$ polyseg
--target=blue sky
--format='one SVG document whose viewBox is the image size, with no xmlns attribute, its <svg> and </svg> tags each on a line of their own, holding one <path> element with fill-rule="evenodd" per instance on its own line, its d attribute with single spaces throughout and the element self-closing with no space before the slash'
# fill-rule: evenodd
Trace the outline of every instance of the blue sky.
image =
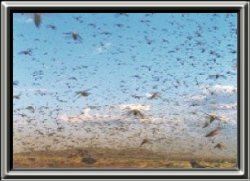
<svg viewBox="0 0 250 181">
<path fill-rule="evenodd" d="M 153 91 L 153 85 L 159 86 L 158 90 L 165 89 L 169 91 L 159 91 L 166 97 L 175 95 L 176 91 L 172 86 L 172 81 L 168 74 L 172 75 L 180 80 L 185 80 L 189 87 L 185 89 L 182 85 L 178 89 L 178 94 L 192 92 L 197 90 L 197 86 L 193 86 L 195 77 L 203 84 L 229 84 L 235 86 L 236 80 L 235 75 L 230 78 L 217 80 L 216 82 L 210 80 L 206 80 L 208 74 L 214 74 L 231 70 L 236 61 L 236 54 L 230 54 L 227 44 L 231 44 L 233 50 L 236 50 L 236 35 L 230 31 L 236 27 L 236 15 L 220 14 L 215 15 L 211 14 L 173 14 L 162 14 L 162 13 L 146 16 L 138 13 L 136 14 L 129 14 L 129 17 L 110 14 L 47 14 L 43 15 L 41 28 L 37 29 L 34 25 L 32 19 L 32 15 L 26 15 L 14 14 L 14 80 L 19 80 L 21 87 L 53 90 L 55 92 L 62 93 L 66 91 L 65 82 L 69 82 L 68 78 L 75 76 L 78 80 L 73 89 L 66 95 L 67 104 L 73 105 L 70 100 L 74 95 L 75 91 L 90 89 L 95 86 L 99 87 L 91 90 L 93 101 L 97 105 L 121 102 L 127 99 L 132 101 L 131 96 L 121 93 L 119 86 L 121 80 L 126 81 L 125 85 L 128 89 L 129 94 L 144 94 Z M 213 66 L 209 71 L 208 66 L 204 67 L 204 64 L 215 57 L 208 54 L 211 50 L 217 52 L 222 55 L 217 59 L 219 66 Z M 38 86 L 32 86 L 33 80 L 31 75 L 33 72 L 42 68 L 44 75 Z M 75 42 L 62 33 L 77 31 L 82 38 L 82 42 Z M 21 55 L 17 53 L 29 48 L 33 49 L 32 57 Z M 89 66 L 88 68 L 74 73 L 71 69 L 78 66 Z M 157 78 L 162 76 L 160 84 L 152 81 L 152 73 Z M 50 24 L 54 25 L 58 28 L 52 31 L 45 26 Z M 195 38 L 195 32 L 199 32 L 202 28 L 201 38 Z M 152 45 L 147 45 L 145 38 L 147 37 L 153 41 Z M 143 65 L 152 67 L 152 72 L 147 72 L 146 68 L 142 68 Z M 144 77 L 140 80 L 130 77 L 134 75 L 140 75 Z M 84 23 L 80 23 L 73 18 L 80 16 Z M 113 34 L 109 36 L 100 35 L 101 32 L 109 32 Z M 177 58 L 184 62 L 183 66 L 176 62 Z M 115 96 L 114 99 L 104 100 L 108 96 Z M 199 41 L 205 45 L 200 46 L 194 45 Z M 97 28 L 90 27 L 90 23 L 96 24 Z M 170 78 L 170 80 L 163 84 L 161 82 L 165 79 Z M 116 27 L 115 24 L 123 24 L 122 28 Z M 196 68 L 190 66 L 191 62 L 195 64 Z M 149 20 L 149 23 L 142 23 L 143 20 Z M 188 36 L 192 37 L 191 41 L 186 40 Z M 206 49 L 205 53 L 201 53 L 202 48 Z M 202 77 L 197 74 L 206 72 Z M 36 98 L 34 96 L 34 103 L 37 103 Z M 217 26 L 219 30 L 212 30 Z M 21 33 L 25 37 L 18 37 Z M 164 39 L 170 43 L 163 43 Z M 134 90 L 138 87 L 140 87 L 139 91 Z M 188 74 L 191 78 L 185 78 Z M 142 81 L 147 81 L 146 85 Z M 193 60 L 189 57 L 194 56 Z M 92 36 L 96 34 L 96 38 Z M 230 28 L 230 21 L 232 24 Z M 118 52 L 120 49 L 122 53 Z M 108 91 L 109 88 L 112 92 Z"/>
<path fill-rule="evenodd" d="M 21 98 L 14 101 L 14 110 L 21 109 L 16 113 L 24 113 L 31 117 L 35 116 L 24 108 L 31 105 L 37 109 L 42 106 L 48 106 L 49 109 L 42 113 L 37 110 L 34 114 L 41 120 L 48 117 L 52 123 L 56 118 L 50 116 L 50 112 L 57 108 L 61 109 L 57 114 L 57 119 L 62 118 L 67 121 L 68 116 L 79 117 L 82 111 L 90 106 L 95 106 L 99 109 L 92 110 L 92 115 L 108 115 L 112 117 L 112 110 L 116 116 L 123 105 L 138 105 L 150 106 L 150 109 L 146 111 L 148 116 L 164 119 L 175 114 L 178 119 L 193 119 L 191 112 L 197 112 L 200 117 L 203 111 L 207 113 L 215 112 L 224 116 L 235 125 L 236 121 L 236 111 L 237 73 L 235 68 L 237 55 L 237 14 L 221 13 L 216 14 L 208 13 L 129 13 L 125 15 L 110 13 L 51 13 L 41 14 L 42 20 L 39 29 L 35 26 L 32 14 L 14 14 L 13 18 L 14 44 L 14 80 L 20 83 L 14 87 L 14 95 L 21 94 Z M 87 97 L 77 99 L 76 92 L 86 90 L 91 94 Z M 75 41 L 71 36 L 64 33 L 76 32 L 80 35 L 81 41 Z M 161 97 L 154 100 L 148 99 L 149 95 L 156 92 Z M 32 50 L 31 56 L 19 53 L 28 49 Z M 214 75 L 224 75 L 218 78 L 210 78 Z M 53 30 L 47 26 L 53 25 L 57 28 Z M 66 102 L 58 102 L 57 97 Z M 46 94 L 42 96 L 39 95 L 39 91 Z M 41 75 L 36 77 L 39 70 Z M 140 99 L 133 97 L 138 95 Z M 233 120 L 229 119 L 233 114 Z M 193 103 L 198 105 L 192 107 Z"/>
</svg>

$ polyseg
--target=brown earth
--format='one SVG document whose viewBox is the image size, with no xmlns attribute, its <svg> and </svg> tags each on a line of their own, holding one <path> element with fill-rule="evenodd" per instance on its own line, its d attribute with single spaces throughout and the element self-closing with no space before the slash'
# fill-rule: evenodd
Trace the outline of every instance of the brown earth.
<svg viewBox="0 0 250 181">
<path fill-rule="evenodd" d="M 157 154 L 146 150 L 141 148 L 135 149 L 117 150 L 113 149 L 101 148 L 85 148 L 87 149 L 80 148 L 76 148 L 72 149 L 59 151 L 37 151 L 18 153 L 13 154 L 13 164 L 14 168 L 191 168 L 190 162 L 191 158 L 189 159 L 185 159 L 181 158 L 177 155 L 170 158 L 163 155 Z M 200 164 L 209 168 L 236 168 L 236 164 L 235 160 L 229 159 L 216 160 L 202 159 L 195 160 Z"/>
</svg>

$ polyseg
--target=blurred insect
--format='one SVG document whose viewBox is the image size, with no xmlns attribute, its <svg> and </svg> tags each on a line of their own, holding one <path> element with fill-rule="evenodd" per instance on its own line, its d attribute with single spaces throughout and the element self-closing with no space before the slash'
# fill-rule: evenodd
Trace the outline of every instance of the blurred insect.
<svg viewBox="0 0 250 181">
<path fill-rule="evenodd" d="M 32 54 L 32 49 L 28 49 L 26 50 L 20 51 L 19 54 L 27 55 L 31 56 Z"/>
<path fill-rule="evenodd" d="M 128 111 L 128 115 L 132 115 L 136 117 L 142 118 L 143 120 L 144 116 L 141 112 L 140 110 L 136 109 L 132 109 Z"/>
<path fill-rule="evenodd" d="M 70 37 L 75 41 L 80 41 L 81 43 L 82 39 L 82 37 L 78 34 L 80 33 L 74 32 L 68 32 L 63 34 L 68 35 L 66 36 Z"/>
<path fill-rule="evenodd" d="M 56 30 L 56 26 L 49 24 L 51 25 L 47 25 L 47 28 L 49 28 L 53 30 Z"/>
<path fill-rule="evenodd" d="M 160 98 L 160 94 L 158 92 L 154 92 L 152 93 L 147 95 L 148 99 L 151 99 L 149 100 Z"/>
<path fill-rule="evenodd" d="M 27 159 L 32 162 L 33 162 L 37 159 L 33 157 L 32 157 L 28 157 Z"/>
<path fill-rule="evenodd" d="M 29 106 L 27 107 L 25 108 L 33 113 L 35 112 L 35 108 L 33 106 Z"/>
<path fill-rule="evenodd" d="M 220 133 L 221 129 L 220 127 L 217 128 L 208 133 L 205 137 L 212 137 L 218 135 Z"/>
<path fill-rule="evenodd" d="M 141 99 L 142 97 L 143 96 L 133 95 L 131 96 L 136 99 Z"/>
<path fill-rule="evenodd" d="M 41 14 L 39 13 L 34 13 L 33 16 L 34 23 L 37 28 L 39 28 L 41 24 L 42 20 Z"/>
<path fill-rule="evenodd" d="M 228 78 L 224 75 L 216 74 L 214 75 L 209 75 L 208 78 L 211 79 L 216 79 L 221 78 L 225 79 Z"/>
<path fill-rule="evenodd" d="M 13 81 L 13 86 L 17 86 L 19 83 L 19 81 Z"/>
<path fill-rule="evenodd" d="M 206 122 L 204 126 L 202 127 L 204 128 L 208 126 L 213 122 L 216 120 L 221 120 L 221 118 L 215 114 L 211 114 L 213 113 L 209 114 L 205 113 L 208 117 L 209 120 L 207 121 Z"/>
<path fill-rule="evenodd" d="M 82 158 L 81 162 L 87 164 L 92 164 L 96 163 L 96 159 L 95 159 L 91 157 L 85 157 L 83 158 Z"/>
<path fill-rule="evenodd" d="M 206 167 L 198 163 L 196 160 L 192 159 L 190 162 L 191 167 L 194 168 L 206 168 Z"/>
<path fill-rule="evenodd" d="M 218 149 L 222 150 L 226 148 L 226 145 L 225 144 L 221 142 L 221 143 L 216 144 L 214 147 L 214 148 L 218 148 Z"/>
<path fill-rule="evenodd" d="M 13 95 L 13 99 L 20 99 L 21 94 L 17 95 Z"/>
<path fill-rule="evenodd" d="M 151 143 L 148 139 L 143 139 L 143 140 L 140 145 L 140 147 L 144 145 L 144 144 Z"/>
<path fill-rule="evenodd" d="M 79 154 L 84 155 L 82 159 L 81 160 L 82 163 L 88 164 L 92 164 L 96 163 L 97 160 L 91 157 L 91 156 L 87 150 L 83 150 L 79 152 L 81 153 Z"/>
<path fill-rule="evenodd" d="M 78 95 L 78 99 L 80 97 L 86 97 L 90 95 L 90 93 L 86 90 L 82 90 L 84 91 L 77 91 L 76 94 Z"/>
</svg>

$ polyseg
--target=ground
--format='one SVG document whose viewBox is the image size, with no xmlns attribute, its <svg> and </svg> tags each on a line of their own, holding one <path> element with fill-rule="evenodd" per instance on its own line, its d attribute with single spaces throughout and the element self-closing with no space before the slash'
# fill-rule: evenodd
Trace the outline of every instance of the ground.
<svg viewBox="0 0 250 181">
<path fill-rule="evenodd" d="M 37 151 L 18 153 L 13 154 L 13 164 L 14 168 L 192 168 L 190 163 L 190 159 L 185 159 L 180 160 L 177 155 L 176 157 L 171 159 L 165 156 L 154 153 L 141 148 L 135 149 L 117 150 L 113 149 L 101 148 L 75 148 L 61 151 L 52 151 L 48 150 L 44 151 Z M 235 168 L 236 164 L 234 160 L 219 160 L 197 159 L 196 161 L 200 164 L 209 168 Z"/>
</svg>

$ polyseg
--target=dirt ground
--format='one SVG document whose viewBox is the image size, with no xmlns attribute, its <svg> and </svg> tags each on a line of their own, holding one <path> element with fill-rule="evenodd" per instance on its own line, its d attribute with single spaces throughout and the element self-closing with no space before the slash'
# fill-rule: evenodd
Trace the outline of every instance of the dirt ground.
<svg viewBox="0 0 250 181">
<path fill-rule="evenodd" d="M 157 154 L 140 148 L 136 149 L 116 150 L 112 149 L 100 148 L 89 148 L 85 149 L 81 148 L 74 148 L 74 149 L 58 151 L 37 151 L 18 153 L 13 154 L 13 164 L 14 168 L 192 168 L 190 163 L 191 159 L 178 159 L 178 155 L 170 158 L 163 155 Z M 235 168 L 236 166 L 235 160 L 220 160 L 196 159 L 197 163 L 207 168 Z"/>
</svg>

